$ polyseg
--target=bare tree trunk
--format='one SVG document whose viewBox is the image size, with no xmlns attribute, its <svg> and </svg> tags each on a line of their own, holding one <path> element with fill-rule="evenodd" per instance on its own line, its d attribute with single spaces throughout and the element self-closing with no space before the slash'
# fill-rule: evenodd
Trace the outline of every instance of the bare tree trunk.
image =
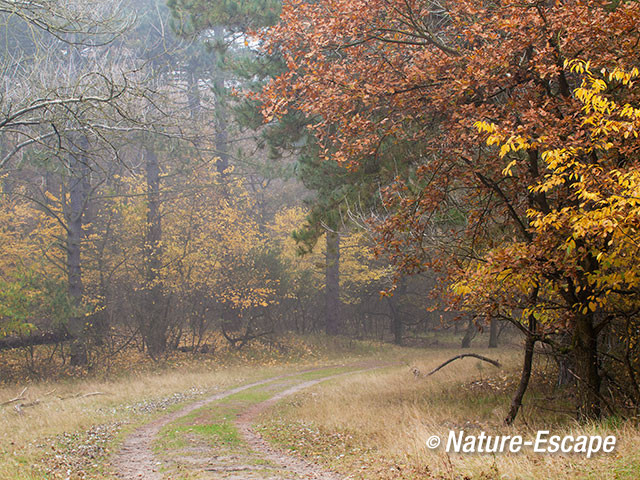
<svg viewBox="0 0 640 480">
<path fill-rule="evenodd" d="M 490 335 L 488 348 L 497 348 L 498 346 L 498 332 L 499 334 L 498 325 L 498 321 L 494 319 L 490 319 Z"/>
<path fill-rule="evenodd" d="M 534 353 L 534 348 L 536 341 L 535 335 L 528 333 L 525 345 L 525 353 L 523 367 L 521 374 L 521 378 L 517 389 L 512 400 L 509 412 L 505 420 L 505 424 L 511 425 L 515 419 L 522 404 L 523 399 L 529 384 L 532 369 L 532 365 Z M 535 325 L 535 320 L 531 318 L 530 327 Z"/>
<path fill-rule="evenodd" d="M 197 71 L 199 64 L 198 60 L 195 56 L 188 64 L 187 79 L 188 86 L 187 95 L 188 106 L 192 120 L 197 120 L 201 109 L 201 98 L 199 88 L 199 80 Z"/>
<path fill-rule="evenodd" d="M 473 322 L 472 318 L 468 319 L 468 323 L 466 331 L 461 343 L 461 348 L 470 348 L 472 339 L 475 335 L 476 331 L 476 327 Z"/>
<path fill-rule="evenodd" d="M 529 314 L 527 334 L 525 345 L 525 353 L 523 367 L 519 384 L 512 400 L 510 409 L 507 416 L 504 421 L 505 424 L 510 425 L 514 422 L 520 408 L 530 380 L 531 375 L 535 344 L 537 340 L 537 322 L 533 314 Z M 529 296 L 529 303 L 533 305 L 537 301 L 538 293 L 538 287 L 534 287 Z"/>
<path fill-rule="evenodd" d="M 147 230 L 145 246 L 146 279 L 144 322 L 144 334 L 149 354 L 152 358 L 156 359 L 166 351 L 167 343 L 167 329 L 166 318 L 162 306 L 162 286 L 159 274 L 161 267 L 161 256 L 162 252 L 161 241 L 162 234 L 160 208 L 160 171 L 157 154 L 152 147 L 147 146 L 144 151 L 146 163 L 147 187 Z"/>
<path fill-rule="evenodd" d="M 13 194 L 14 188 L 14 180 L 11 175 L 5 175 L 2 179 L 2 192 L 5 196 L 9 196 Z M 5 134 L 0 137 L 0 158 L 5 158 L 7 147 L 6 149 Z"/>
<path fill-rule="evenodd" d="M 340 313 L 339 266 L 340 253 L 339 236 L 338 232 L 328 231 L 326 235 L 326 264 L 325 279 L 326 283 L 325 288 L 325 312 L 326 322 L 325 326 L 327 335 L 336 335 L 340 333 L 341 324 L 340 317 Z"/>
<path fill-rule="evenodd" d="M 215 153 L 219 158 L 217 166 L 218 171 L 222 174 L 228 169 L 229 165 L 228 138 L 228 123 L 227 119 L 228 113 L 225 96 L 224 72 L 222 67 L 223 61 L 224 28 L 217 25 L 214 29 L 214 37 L 215 43 L 213 64 L 214 64 L 212 79 L 215 98 Z"/>
<path fill-rule="evenodd" d="M 577 319 L 573 345 L 577 380 L 578 384 L 577 408 L 580 419 L 592 419 L 599 418 L 601 414 L 601 401 L 600 390 L 602 381 L 598 367 L 598 359 L 597 334 L 593 324 L 593 315 L 589 313 L 585 315 L 580 315 Z"/>
<path fill-rule="evenodd" d="M 65 203 L 66 209 L 65 213 L 67 228 L 66 248 L 67 256 L 68 293 L 73 303 L 73 307 L 78 310 L 69 320 L 68 327 L 69 332 L 73 339 L 70 351 L 70 361 L 72 365 L 86 365 L 88 361 L 87 352 L 85 318 L 79 311 L 81 307 L 84 290 L 82 275 L 81 255 L 83 235 L 83 217 L 88 195 L 88 182 L 89 168 L 83 151 L 71 153 L 69 160 L 69 202 Z M 82 149 L 87 147 L 86 138 L 81 143 Z"/>
</svg>

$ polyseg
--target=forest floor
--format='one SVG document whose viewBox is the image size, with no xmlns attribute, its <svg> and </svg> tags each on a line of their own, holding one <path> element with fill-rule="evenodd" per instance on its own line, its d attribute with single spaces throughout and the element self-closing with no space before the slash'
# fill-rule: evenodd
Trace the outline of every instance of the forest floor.
<svg viewBox="0 0 640 480">
<path fill-rule="evenodd" d="M 466 480 L 530 479 L 535 480 L 640 480 L 640 419 L 627 419 L 611 416 L 599 422 L 577 423 L 574 407 L 574 391 L 555 388 L 555 366 L 550 359 L 540 358 L 520 413 L 513 426 L 505 426 L 503 422 L 519 379 L 521 352 L 508 348 L 495 349 L 472 349 L 476 353 L 501 361 L 502 366 L 497 368 L 472 358 L 458 359 L 430 377 L 425 374 L 461 351 L 449 349 L 431 349 L 411 359 L 409 368 L 405 365 L 359 373 L 322 383 L 284 399 L 255 420 L 255 429 L 266 441 L 285 452 L 295 454 L 349 479 L 370 480 L 411 480 L 415 479 Z M 598 452 L 588 459 L 585 453 L 538 453 L 527 447 L 516 453 L 447 453 L 444 446 L 451 431 L 477 436 L 481 433 L 494 436 L 521 435 L 525 441 L 535 439 L 538 431 L 547 431 L 551 435 L 579 437 L 583 435 L 616 436 L 616 446 L 612 453 Z M 436 435 L 443 442 L 436 449 L 427 448 L 428 440 Z"/>
<path fill-rule="evenodd" d="M 422 375 L 461 351 L 443 346 L 417 349 L 331 339 L 332 348 L 312 358 L 275 362 L 248 362 L 211 369 L 189 364 L 166 370 L 148 371 L 107 379 L 60 380 L 30 383 L 24 400 L 0 406 L 0 479 L 107 480 L 124 479 L 169 480 L 224 479 L 247 480 L 355 479 L 370 480 L 405 479 L 482 480 L 512 478 L 559 479 L 580 478 L 637 480 L 640 476 L 640 429 L 637 421 L 614 418 L 595 424 L 579 425 L 571 414 L 571 392 L 557 392 L 553 387 L 552 365 L 540 362 L 516 425 L 504 428 L 502 422 L 518 378 L 521 351 L 513 347 L 471 350 L 502 362 L 500 369 L 474 359 L 457 360 L 429 378 Z M 618 440 L 615 452 L 586 459 L 577 455 L 504 454 L 452 454 L 426 448 L 426 439 L 433 434 L 444 437 L 449 430 L 530 436 L 543 427 L 557 434 L 615 434 Z M 0 388 L 0 404 L 21 394 L 23 385 Z"/>
</svg>

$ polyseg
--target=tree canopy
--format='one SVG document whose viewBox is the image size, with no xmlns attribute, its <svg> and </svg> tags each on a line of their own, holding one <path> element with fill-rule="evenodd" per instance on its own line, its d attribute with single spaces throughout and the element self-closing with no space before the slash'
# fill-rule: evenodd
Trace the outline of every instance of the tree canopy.
<svg viewBox="0 0 640 480">
<path fill-rule="evenodd" d="M 386 254 L 401 271 L 412 273 L 436 268 L 457 282 L 455 291 L 478 319 L 505 318 L 519 326 L 534 342 L 562 343 L 561 332 L 570 338 L 561 348 L 573 351 L 574 372 L 583 393 L 577 405 L 584 416 L 598 416 L 602 410 L 602 373 L 607 368 L 598 345 L 602 336 L 633 322 L 638 291 L 633 284 L 633 242 L 616 242 L 633 230 L 635 219 L 622 228 L 621 218 L 634 219 L 632 183 L 637 165 L 637 88 L 633 80 L 637 74 L 640 9 L 638 2 L 583 1 L 526 3 L 511 1 L 480 3 L 474 1 L 438 2 L 418 0 L 332 1 L 310 2 L 295 0 L 285 2 L 280 23 L 262 35 L 268 51 L 278 51 L 289 68 L 263 90 L 265 119 L 274 120 L 294 109 L 305 114 L 321 146 L 321 155 L 354 169 L 395 150 L 396 177 L 380 187 L 384 212 L 371 218 L 381 254 Z M 618 359 L 628 358 L 635 366 L 619 374 L 634 385 L 638 354 L 623 331 Z M 622 394 L 637 399 L 637 391 Z M 611 296 L 619 283 L 618 297 Z"/>
</svg>

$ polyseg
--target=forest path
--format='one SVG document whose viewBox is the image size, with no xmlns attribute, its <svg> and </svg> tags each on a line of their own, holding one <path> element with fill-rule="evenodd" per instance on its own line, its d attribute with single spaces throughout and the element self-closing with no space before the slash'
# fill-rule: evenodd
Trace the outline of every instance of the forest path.
<svg viewBox="0 0 640 480">
<path fill-rule="evenodd" d="M 343 477 L 320 468 L 316 465 L 286 454 L 272 447 L 253 429 L 252 424 L 258 415 L 283 398 L 324 381 L 353 373 L 358 373 L 383 366 L 369 361 L 350 364 L 309 369 L 269 378 L 224 391 L 195 402 L 177 411 L 163 416 L 139 428 L 126 438 L 121 449 L 114 458 L 113 464 L 120 478 L 128 480 L 196 479 L 201 480 L 227 479 L 238 480 L 291 480 L 312 479 L 337 480 Z"/>
</svg>

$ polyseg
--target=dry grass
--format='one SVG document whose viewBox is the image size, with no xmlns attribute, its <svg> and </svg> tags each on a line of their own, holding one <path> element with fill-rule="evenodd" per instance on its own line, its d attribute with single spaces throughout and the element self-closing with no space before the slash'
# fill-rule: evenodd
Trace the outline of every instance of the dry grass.
<svg viewBox="0 0 640 480">
<path fill-rule="evenodd" d="M 0 447 L 3 455 L 0 464 L 0 478 L 14 479 L 43 478 L 28 468 L 30 464 L 51 462 L 49 458 L 41 458 L 55 449 L 60 456 L 66 454 L 59 444 L 62 439 L 55 437 L 65 433 L 86 431 L 96 425 L 111 425 L 121 422 L 134 422 L 154 413 L 171 407 L 174 400 L 183 401 L 194 395 L 240 383 L 256 378 L 257 372 L 255 368 L 245 367 L 236 367 L 216 372 L 209 371 L 167 372 L 160 375 L 143 374 L 112 381 L 94 381 L 86 380 L 63 384 L 44 382 L 28 386 L 27 394 L 30 399 L 43 399 L 41 404 L 24 408 L 20 414 L 11 406 L 4 407 L 0 424 Z M 12 398 L 21 388 L 5 388 L 0 391 L 0 399 Z M 59 398 L 93 392 L 104 392 L 104 394 L 81 398 Z M 268 367 L 259 374 L 268 375 L 284 368 Z M 111 429 L 108 434 L 118 433 L 119 428 Z M 177 392 L 185 393 L 185 397 L 173 395 Z M 54 387 L 55 392 L 46 396 Z"/>
<path fill-rule="evenodd" d="M 535 377 L 533 388 L 539 390 L 537 400 L 535 391 L 524 400 L 529 404 L 514 427 L 503 427 L 502 421 L 507 412 L 521 356 L 516 350 L 487 351 L 473 350 L 493 358 L 499 358 L 506 367 L 498 369 L 473 359 L 461 359 L 428 378 L 415 378 L 407 366 L 354 376 L 317 387 L 280 406 L 271 419 L 265 420 L 265 434 L 275 441 L 325 462 L 353 478 L 379 479 L 394 478 L 442 478 L 446 479 L 533 478 L 539 479 L 596 478 L 640 479 L 640 429 L 629 421 L 614 427 L 611 421 L 606 424 L 580 426 L 567 415 L 538 409 L 531 405 L 543 403 L 544 377 Z M 526 439 L 534 438 L 537 429 L 548 429 L 554 434 L 615 434 L 618 438 L 616 450 L 611 454 L 600 454 L 588 459 L 576 455 L 536 454 L 529 450 L 516 454 L 446 454 L 443 448 L 429 451 L 424 444 L 432 434 L 445 438 L 450 430 L 476 434 L 480 432 L 521 435 Z M 432 350 L 411 358 L 409 362 L 425 373 L 460 351 Z"/>
<path fill-rule="evenodd" d="M 316 338 L 306 342 L 311 353 L 301 358 L 266 357 L 260 346 L 244 351 L 222 368 L 210 359 L 185 357 L 174 365 L 154 372 L 147 369 L 139 371 L 132 364 L 131 373 L 121 372 L 111 379 L 99 380 L 85 378 L 68 380 L 36 381 L 0 388 L 0 403 L 17 396 L 27 386 L 24 403 L 40 400 L 37 405 L 23 407 L 20 413 L 14 407 L 16 403 L 0 407 L 0 479 L 85 478 L 113 478 L 104 464 L 109 452 L 114 449 L 123 433 L 132 429 L 135 425 L 190 399 L 216 390 L 310 366 L 348 360 L 354 345 L 349 342 L 324 344 Z M 359 343 L 356 356 L 369 354 L 376 346 Z M 83 397 L 73 397 L 96 392 L 103 394 Z"/>
<path fill-rule="evenodd" d="M 312 456 L 356 478 L 376 479 L 461 478 L 599 478 L 640 479 L 640 432 L 632 423 L 578 426 L 568 415 L 534 408 L 533 404 L 545 404 L 544 376 L 533 379 L 538 395 L 527 396 L 528 405 L 516 426 L 507 429 L 502 425 L 521 359 L 518 350 L 475 351 L 500 360 L 507 367 L 498 369 L 473 359 L 460 360 L 428 378 L 415 378 L 410 369 L 413 365 L 424 373 L 459 351 L 449 350 L 412 350 L 316 338 L 309 342 L 310 354 L 297 359 L 292 356 L 268 355 L 258 346 L 228 360 L 224 368 L 209 357 L 183 357 L 155 372 L 132 367 L 129 372 L 110 379 L 81 379 L 32 382 L 0 388 L 0 402 L 14 397 L 26 386 L 28 400 L 42 399 L 40 404 L 23 408 L 19 414 L 11 404 L 0 408 L 0 479 L 99 479 L 114 478 L 105 465 L 109 454 L 117 445 L 120 437 L 136 425 L 189 399 L 215 390 L 309 366 L 378 356 L 397 361 L 401 366 L 347 377 L 319 386 L 284 403 L 266 421 L 266 433 L 275 440 Z M 543 425 L 554 433 L 615 433 L 619 440 L 614 454 L 585 459 L 576 456 L 544 455 L 524 453 L 516 455 L 447 455 L 441 450 L 432 451 L 425 448 L 425 439 L 434 434 L 445 436 L 450 429 L 477 432 L 519 433 L 528 438 Z M 100 391 L 105 395 L 72 398 L 71 396 Z"/>
</svg>

